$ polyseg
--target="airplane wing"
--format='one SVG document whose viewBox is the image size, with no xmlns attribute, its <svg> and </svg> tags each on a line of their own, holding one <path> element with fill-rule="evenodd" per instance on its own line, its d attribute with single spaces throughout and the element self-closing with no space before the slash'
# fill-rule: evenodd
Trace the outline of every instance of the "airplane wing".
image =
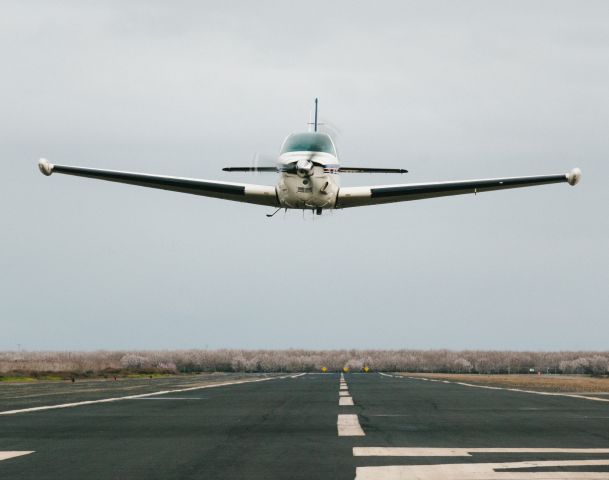
<svg viewBox="0 0 609 480">
<path fill-rule="evenodd" d="M 48 176 L 54 173 L 59 173 L 134 185 L 198 195 L 222 199 L 268 206 L 280 207 L 275 186 L 270 186 L 213 181 L 178 177 L 154 175 L 121 171 L 105 170 L 72 166 L 56 165 L 50 163 L 42 158 L 38 165 L 41 172 Z"/>
<path fill-rule="evenodd" d="M 335 208 L 344 208 L 416 200 L 455 195 L 468 194 L 498 190 L 566 182 L 573 186 L 577 184 L 581 177 L 581 169 L 575 168 L 568 173 L 560 175 L 552 175 L 502 178 L 410 184 L 378 186 L 352 187 L 342 187 L 339 191 Z"/>
</svg>

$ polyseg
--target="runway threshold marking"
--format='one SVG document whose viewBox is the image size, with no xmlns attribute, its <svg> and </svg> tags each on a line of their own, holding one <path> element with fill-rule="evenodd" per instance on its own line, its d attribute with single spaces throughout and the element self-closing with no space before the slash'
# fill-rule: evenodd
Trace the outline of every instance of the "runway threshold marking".
<svg viewBox="0 0 609 480">
<path fill-rule="evenodd" d="M 353 456 L 377 456 L 388 457 L 392 456 L 401 457 L 470 457 L 472 453 L 557 453 L 580 454 L 609 454 L 609 448 L 584 449 L 574 448 L 437 448 L 415 447 L 353 447 Z"/>
<path fill-rule="evenodd" d="M 138 399 L 167 394 L 192 391 L 204 389 L 243 384 L 261 382 L 280 379 L 285 379 L 289 376 L 282 376 L 280 377 L 269 377 L 250 380 L 235 381 L 204 385 L 179 389 L 168 390 L 118 397 L 114 397 L 102 399 L 76 402 L 54 405 L 34 407 L 22 409 L 4 411 L 0 411 L 0 415 L 9 415 L 57 409 L 70 408 L 80 406 L 134 399 Z"/>
<path fill-rule="evenodd" d="M 366 436 L 359 422 L 357 414 L 339 414 L 337 422 L 338 436 Z"/>
<path fill-rule="evenodd" d="M 26 455 L 28 455 L 35 452 L 33 451 L 0 451 L 0 461 L 6 460 L 8 459 Z"/>
<path fill-rule="evenodd" d="M 544 392 L 514 388 L 491 386 L 487 385 L 469 384 L 471 383 L 450 381 L 445 380 L 441 383 L 444 383 L 465 386 L 469 387 L 493 390 L 500 390 L 509 391 L 532 394 L 548 396 L 557 396 L 562 397 L 584 399 L 594 401 L 609 402 L 609 398 L 604 398 L 584 395 L 552 392 Z M 401 376 L 397 376 L 393 378 L 402 378 L 427 381 L 439 381 L 421 377 Z"/>
<path fill-rule="evenodd" d="M 419 465 L 412 465 L 361 467 L 356 468 L 356 480 L 405 480 L 409 479 L 426 480 L 436 480 L 440 479 L 455 480 L 524 480 L 528 479 L 545 480 L 555 480 L 559 479 L 574 480 L 607 479 L 607 472 L 557 471 L 537 471 L 529 472 L 518 469 L 523 469 L 555 467 L 570 467 L 609 466 L 609 460 L 558 460 L 554 461 L 537 461 L 490 463 L 453 464 Z"/>
</svg>

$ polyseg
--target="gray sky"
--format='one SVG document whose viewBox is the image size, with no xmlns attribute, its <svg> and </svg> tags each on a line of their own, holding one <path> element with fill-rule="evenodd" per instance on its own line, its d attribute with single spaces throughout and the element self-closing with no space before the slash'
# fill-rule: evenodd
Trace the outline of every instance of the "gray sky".
<svg viewBox="0 0 609 480">
<path fill-rule="evenodd" d="M 609 336 L 609 28 L 609 2 L 435 2 L 193 2 L 38 2 L 18 0 L 0 4 L 0 159 L 4 181 L 0 190 L 0 348 L 52 349 L 221 347 L 606 349 Z M 276 154 L 285 134 L 304 129 L 314 96 L 320 97 L 321 118 L 341 130 L 337 140 L 343 164 L 408 168 L 408 176 L 351 175 L 342 179 L 346 185 L 427 181 L 567 172 L 574 165 L 583 169 L 583 181 L 577 188 L 562 185 L 345 210 L 312 221 L 295 212 L 266 219 L 267 208 L 58 175 L 46 179 L 36 171 L 37 158 L 46 156 L 51 162 L 183 176 L 274 184 L 274 175 L 242 176 L 220 172 L 224 165 L 249 165 L 254 153 Z"/>
</svg>

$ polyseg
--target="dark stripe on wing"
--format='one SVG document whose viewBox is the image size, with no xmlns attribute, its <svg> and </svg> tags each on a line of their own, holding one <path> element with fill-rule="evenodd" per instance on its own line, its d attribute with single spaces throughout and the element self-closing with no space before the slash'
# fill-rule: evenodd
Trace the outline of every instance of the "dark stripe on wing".
<svg viewBox="0 0 609 480">
<path fill-rule="evenodd" d="M 241 196 L 245 195 L 245 186 L 237 185 L 230 185 L 199 180 L 166 177 L 133 173 L 108 171 L 69 166 L 53 165 L 53 172 L 90 178 L 112 181 L 134 185 L 163 189 L 193 193 L 200 192 L 212 192 L 222 194 L 237 195 Z"/>
<path fill-rule="evenodd" d="M 371 188 L 371 198 L 377 198 L 398 196 L 421 195 L 444 193 L 468 193 L 481 192 L 489 190 L 496 190 L 504 188 L 514 188 L 553 183 L 567 182 L 567 175 L 549 175 L 537 177 L 512 178 L 459 182 L 452 182 L 434 184 L 418 185 L 411 185 Z"/>
</svg>

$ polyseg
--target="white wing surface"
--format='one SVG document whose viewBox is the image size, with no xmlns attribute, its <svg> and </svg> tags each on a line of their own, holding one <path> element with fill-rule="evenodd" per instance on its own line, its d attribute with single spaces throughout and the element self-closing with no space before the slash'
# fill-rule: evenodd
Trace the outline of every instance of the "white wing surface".
<svg viewBox="0 0 609 480">
<path fill-rule="evenodd" d="M 577 184 L 581 177 L 581 171 L 577 167 L 568 173 L 557 175 L 530 176 L 441 182 L 376 186 L 354 187 L 342 187 L 339 191 L 336 208 L 344 208 L 388 203 L 417 200 L 454 195 L 471 194 L 490 191 L 543 185 L 555 183 L 568 183 L 573 186 Z"/>
<path fill-rule="evenodd" d="M 47 160 L 41 159 L 38 165 L 41 172 L 47 176 L 56 173 L 78 176 L 127 184 L 185 193 L 221 199 L 268 206 L 279 207 L 279 203 L 275 187 L 271 186 L 224 182 L 187 178 L 108 170 L 50 164 Z"/>
</svg>

